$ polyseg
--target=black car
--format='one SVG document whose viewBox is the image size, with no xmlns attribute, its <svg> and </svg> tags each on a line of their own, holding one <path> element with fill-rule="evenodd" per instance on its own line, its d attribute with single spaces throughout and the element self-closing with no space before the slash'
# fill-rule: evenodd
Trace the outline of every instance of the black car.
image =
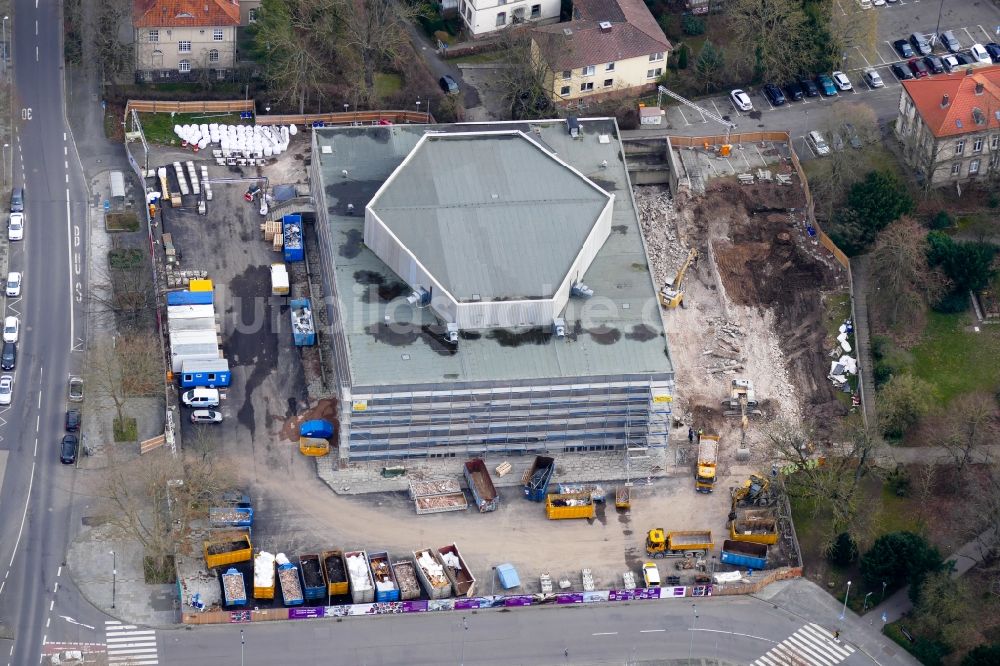
<svg viewBox="0 0 1000 666">
<path fill-rule="evenodd" d="M 923 61 L 933 74 L 944 73 L 944 66 L 939 56 L 929 55 L 923 58 Z"/>
<path fill-rule="evenodd" d="M 904 58 L 911 58 L 915 55 L 913 49 L 907 40 L 903 39 L 893 41 L 893 46 L 899 55 Z"/>
<path fill-rule="evenodd" d="M 68 434 L 62 437 L 60 461 L 64 464 L 73 464 L 76 462 L 78 446 L 78 439 L 76 435 Z"/>
<path fill-rule="evenodd" d="M 449 94 L 457 94 L 459 91 L 459 86 L 452 76 L 448 75 L 444 75 L 439 80 L 439 84 L 443 91 Z"/>
<path fill-rule="evenodd" d="M 907 66 L 901 63 L 894 63 L 891 67 L 893 74 L 900 80 L 906 80 L 913 79 L 914 75 Z"/>
<path fill-rule="evenodd" d="M 69 432 L 75 432 L 79 430 L 81 422 L 81 414 L 79 410 L 75 409 L 71 409 L 66 412 L 65 421 L 65 430 Z"/>
<path fill-rule="evenodd" d="M 13 187 L 10 203 L 10 212 L 24 212 L 24 187 Z"/>
<path fill-rule="evenodd" d="M 780 106 L 784 104 L 786 100 L 784 94 L 778 86 L 772 83 L 768 83 L 763 86 L 762 91 L 767 100 L 774 106 Z"/>
<path fill-rule="evenodd" d="M 4 342 L 2 350 L 2 354 L 0 354 L 0 367 L 4 370 L 13 370 L 16 364 L 17 346 L 15 342 Z"/>
<path fill-rule="evenodd" d="M 800 86 L 807 97 L 815 97 L 819 95 L 819 90 L 816 84 L 810 77 L 802 76 L 797 81 L 798 85 Z"/>
<path fill-rule="evenodd" d="M 788 100 L 798 101 L 803 99 L 804 95 L 803 89 L 799 83 L 793 81 L 784 86 L 785 94 Z"/>
<path fill-rule="evenodd" d="M 986 43 L 984 47 L 994 63 L 1000 62 L 1000 44 L 994 43 Z"/>
</svg>

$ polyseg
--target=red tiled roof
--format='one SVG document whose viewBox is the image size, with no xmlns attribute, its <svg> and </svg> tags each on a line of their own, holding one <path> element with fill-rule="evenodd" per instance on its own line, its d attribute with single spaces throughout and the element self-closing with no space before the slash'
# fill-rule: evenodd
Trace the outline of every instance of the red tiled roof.
<svg viewBox="0 0 1000 666">
<path fill-rule="evenodd" d="M 903 81 L 902 85 L 912 100 L 920 116 L 934 136 L 938 138 L 1000 128 L 1000 65 L 973 69 L 970 75 L 964 70 L 946 75 Z M 945 94 L 948 100 L 946 107 L 942 104 Z M 977 84 L 981 92 L 977 94 Z"/>
<path fill-rule="evenodd" d="M 574 21 L 541 26 L 533 30 L 533 36 L 550 68 L 555 71 L 565 70 L 618 61 L 672 50 L 670 43 L 642 0 L 577 0 L 574 4 Z M 611 23 L 610 30 L 601 30 L 601 22 Z"/>
<path fill-rule="evenodd" d="M 239 0 L 133 0 L 133 25 L 138 28 L 224 26 L 239 25 L 240 19 Z"/>
</svg>

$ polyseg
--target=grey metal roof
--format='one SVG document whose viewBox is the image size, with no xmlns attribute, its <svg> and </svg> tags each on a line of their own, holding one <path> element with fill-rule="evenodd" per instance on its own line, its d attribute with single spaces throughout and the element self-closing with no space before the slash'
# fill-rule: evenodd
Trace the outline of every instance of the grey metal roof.
<svg viewBox="0 0 1000 666">
<path fill-rule="evenodd" d="M 325 201 L 316 203 L 326 208 L 332 246 L 326 256 L 333 259 L 338 300 L 331 305 L 345 328 L 352 382 L 355 388 L 494 382 L 508 383 L 637 375 L 673 376 L 660 310 L 646 259 L 616 125 L 612 119 L 582 119 L 582 139 L 570 138 L 563 121 L 451 125 L 324 128 L 314 130 L 314 159 Z M 359 213 L 426 132 L 519 129 L 610 193 L 615 194 L 611 234 L 583 278 L 596 294 L 590 301 L 571 300 L 565 314 L 569 335 L 559 339 L 542 329 L 463 332 L 456 350 L 444 342 L 444 327 L 429 308 L 415 309 L 406 304 L 407 285 L 362 244 L 364 217 Z M 392 324 L 383 323 L 388 313 Z"/>
<path fill-rule="evenodd" d="M 370 206 L 380 219 L 457 300 L 528 299 L 550 297 L 561 284 L 610 196 L 519 132 L 500 134 L 454 135 L 428 135 L 397 170 Z"/>
</svg>

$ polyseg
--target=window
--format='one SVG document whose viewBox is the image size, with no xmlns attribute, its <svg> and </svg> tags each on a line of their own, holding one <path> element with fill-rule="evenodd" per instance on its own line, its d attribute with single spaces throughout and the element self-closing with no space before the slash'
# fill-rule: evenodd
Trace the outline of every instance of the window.
<svg viewBox="0 0 1000 666">
<path fill-rule="evenodd" d="M 592 82 L 584 82 L 586 83 L 581 84 L 580 91 L 583 92 L 587 92 L 592 91 L 594 87 L 594 83 Z"/>
<path fill-rule="evenodd" d="M 498 5 L 503 5 L 507 4 L 507 0 L 498 0 Z"/>
<path fill-rule="evenodd" d="M 183 377 L 183 381 L 185 382 L 189 382 L 193 381 L 193 375 L 191 374 L 184 374 Z"/>
<path fill-rule="evenodd" d="M 581 76 L 590 76 L 594 75 L 595 71 L 595 66 L 592 65 L 581 68 Z"/>
<path fill-rule="evenodd" d="M 951 175 L 956 176 L 960 175 L 961 169 L 961 162 L 954 162 L 951 166 Z"/>
<path fill-rule="evenodd" d="M 572 75 L 572 71 L 570 70 L 563 70 L 562 75 L 562 80 L 566 80 L 570 79 Z"/>
<path fill-rule="evenodd" d="M 977 175 L 979 173 L 980 165 L 980 159 L 974 159 L 970 161 L 968 172 L 969 176 Z"/>
<path fill-rule="evenodd" d="M 536 4 L 531 6 L 530 18 L 537 19 L 541 17 L 541 4 Z"/>
<path fill-rule="evenodd" d="M 571 90 L 570 86 L 562 86 L 560 89 L 560 95 L 562 96 L 566 96 L 570 95 L 570 90 Z"/>
<path fill-rule="evenodd" d="M 503 27 L 506 23 L 506 12 L 499 12 L 496 17 L 496 27 Z"/>
<path fill-rule="evenodd" d="M 649 62 L 655 62 L 662 61 L 664 57 L 663 52 L 657 52 L 649 56 Z"/>
<path fill-rule="evenodd" d="M 603 87 L 608 88 L 606 87 L 611 87 L 613 84 L 613 79 L 609 78 L 610 79 L 605 79 L 603 83 Z"/>
<path fill-rule="evenodd" d="M 155 43 L 159 41 L 159 33 L 158 29 L 148 30 L 148 42 Z"/>
<path fill-rule="evenodd" d="M 990 157 L 989 165 L 992 169 L 996 169 L 1000 164 L 1000 153 L 995 153 Z"/>
<path fill-rule="evenodd" d="M 248 10 L 248 24 L 255 24 L 257 21 L 257 9 L 253 8 Z"/>
<path fill-rule="evenodd" d="M 651 69 L 647 70 L 646 78 L 656 78 L 662 75 L 662 68 Z"/>
<path fill-rule="evenodd" d="M 955 151 L 954 151 L 956 155 L 960 155 L 964 153 L 965 139 L 960 139 L 955 142 Z"/>
<path fill-rule="evenodd" d="M 982 152 L 984 143 L 983 137 L 979 137 L 974 140 L 973 148 L 973 152 L 976 153 Z"/>
<path fill-rule="evenodd" d="M 224 37 L 223 28 L 215 28 L 213 31 L 213 41 L 223 41 Z"/>
<path fill-rule="evenodd" d="M 218 69 L 217 72 L 217 80 L 221 80 L 219 81 L 225 80 L 226 76 L 226 70 L 224 69 Z"/>
<path fill-rule="evenodd" d="M 615 71 L 615 64 L 616 63 L 612 62 L 611 63 L 607 63 L 605 66 L 605 71 L 607 72 L 611 72 Z"/>
<path fill-rule="evenodd" d="M 214 63 L 219 61 L 219 51 L 216 49 L 210 49 L 208 56 L 209 61 Z"/>
<path fill-rule="evenodd" d="M 994 151 L 1000 149 L 1000 135 L 993 135 L 991 138 L 991 150 Z"/>
<path fill-rule="evenodd" d="M 192 49 L 191 41 L 187 40 L 183 40 L 178 42 L 178 51 L 182 53 L 190 53 Z"/>
<path fill-rule="evenodd" d="M 191 71 L 191 66 L 189 60 L 181 60 L 178 64 L 178 71 L 182 73 L 187 73 Z"/>
<path fill-rule="evenodd" d="M 471 23 L 472 19 L 472 11 L 471 7 L 466 6 L 466 16 L 467 20 Z"/>
<path fill-rule="evenodd" d="M 207 377 L 207 381 L 213 382 L 216 381 L 216 374 L 214 373 L 208 373 Z"/>
</svg>

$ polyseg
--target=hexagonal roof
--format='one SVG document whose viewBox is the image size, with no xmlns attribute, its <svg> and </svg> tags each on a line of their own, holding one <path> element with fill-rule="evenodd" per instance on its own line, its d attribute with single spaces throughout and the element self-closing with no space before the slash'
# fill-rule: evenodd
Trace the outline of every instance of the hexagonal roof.
<svg viewBox="0 0 1000 666">
<path fill-rule="evenodd" d="M 550 298 L 561 284 L 611 196 L 588 179 L 520 131 L 455 134 L 426 134 L 371 201 L 369 208 L 432 275 L 460 302 Z"/>
</svg>

